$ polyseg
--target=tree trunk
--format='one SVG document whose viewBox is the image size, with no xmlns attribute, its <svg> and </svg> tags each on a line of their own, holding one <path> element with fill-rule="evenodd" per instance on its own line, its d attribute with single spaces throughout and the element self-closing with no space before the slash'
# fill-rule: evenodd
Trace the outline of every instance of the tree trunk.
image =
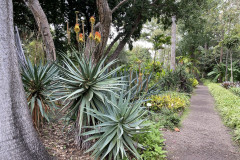
<svg viewBox="0 0 240 160">
<path fill-rule="evenodd" d="M 37 24 L 39 28 L 42 35 L 43 41 L 46 48 L 46 57 L 48 61 L 52 61 L 56 60 L 56 57 L 55 48 L 51 32 L 50 31 L 50 27 L 46 16 L 38 0 L 24 0 L 26 4 L 33 14 Z"/>
<path fill-rule="evenodd" d="M 175 51 L 176 53 L 176 21 L 175 23 L 176 19 L 176 16 L 172 16 L 172 31 L 171 35 L 172 33 L 171 42 L 171 61 L 170 68 L 171 70 L 175 70 L 175 65 L 176 65 L 175 63 L 176 59 L 175 55 L 176 57 Z"/>
<path fill-rule="evenodd" d="M 226 58 L 226 66 L 225 77 L 225 81 L 229 80 L 228 79 L 228 57 L 229 51 L 227 51 Z"/>
<path fill-rule="evenodd" d="M 45 149 L 39 140 L 36 132 L 33 126 L 32 121 L 27 104 L 26 99 L 25 92 L 24 92 L 20 74 L 19 71 L 16 52 L 14 41 L 13 21 L 12 0 L 0 0 L 0 66 L 0 108 L 0 130 L 0 159 L 5 160 L 46 160 L 50 159 Z"/>
<path fill-rule="evenodd" d="M 223 55 L 223 46 L 221 46 L 220 57 L 220 63 L 222 63 Z M 224 40 L 224 28 L 222 31 L 222 40 Z"/>
<path fill-rule="evenodd" d="M 134 33 L 137 28 L 139 23 L 140 23 L 142 18 L 140 14 L 136 19 L 134 23 L 134 25 L 129 33 L 126 34 L 126 35 L 123 39 L 119 44 L 114 52 L 110 57 L 108 61 L 109 62 L 117 58 L 121 52 L 128 41 L 133 33 Z"/>
<path fill-rule="evenodd" d="M 230 51 L 230 55 L 231 67 L 231 76 L 230 81 L 233 82 L 233 69 L 232 56 L 232 51 Z"/>
<path fill-rule="evenodd" d="M 107 44 L 108 38 L 110 33 L 110 29 L 112 21 L 112 12 L 110 8 L 109 9 L 108 1 L 106 0 L 96 0 L 99 16 L 100 23 L 100 27 L 99 27 L 101 34 L 101 42 L 98 46 L 96 50 L 94 58 L 95 58 L 95 61 L 98 61 L 103 55 L 104 50 Z"/>
</svg>

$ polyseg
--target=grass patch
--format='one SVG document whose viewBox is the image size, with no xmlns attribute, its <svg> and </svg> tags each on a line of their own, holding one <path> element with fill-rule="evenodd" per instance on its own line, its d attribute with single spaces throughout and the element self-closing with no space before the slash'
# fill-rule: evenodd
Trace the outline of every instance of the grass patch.
<svg viewBox="0 0 240 160">
<path fill-rule="evenodd" d="M 224 124 L 232 129 L 233 129 L 234 135 L 234 139 L 239 145 L 240 143 L 240 98 L 234 94 L 230 91 L 222 87 L 218 84 L 212 83 L 210 83 L 207 85 L 209 89 L 215 100 L 216 106 L 222 117 Z"/>
</svg>

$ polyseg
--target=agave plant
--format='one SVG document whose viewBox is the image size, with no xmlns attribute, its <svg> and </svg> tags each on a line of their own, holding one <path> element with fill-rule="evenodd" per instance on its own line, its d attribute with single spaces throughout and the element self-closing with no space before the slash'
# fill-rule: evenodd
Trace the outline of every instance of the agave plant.
<svg viewBox="0 0 240 160">
<path fill-rule="evenodd" d="M 61 89 L 58 92 L 59 99 L 63 99 L 66 103 L 61 110 L 65 110 L 68 112 L 65 116 L 72 119 L 76 118 L 76 125 L 78 132 L 79 136 L 82 131 L 82 126 L 87 125 L 85 124 L 92 125 L 96 123 L 94 118 L 89 114 L 91 110 L 96 110 L 104 112 L 105 108 L 101 103 L 105 103 L 107 98 L 107 94 L 114 91 L 119 89 L 118 85 L 121 85 L 120 77 L 112 77 L 113 74 L 118 71 L 122 67 L 118 67 L 110 71 L 108 71 L 111 65 L 112 65 L 117 61 L 115 60 L 109 63 L 105 67 L 104 65 L 106 58 L 101 59 L 96 63 L 92 62 L 91 56 L 88 58 L 83 54 L 75 50 L 73 52 L 75 56 L 76 62 L 74 62 L 69 58 L 63 54 L 61 54 L 63 59 L 63 64 L 65 67 L 58 65 L 61 70 L 61 75 L 60 73 L 59 80 L 61 81 L 62 85 Z M 82 138 L 78 136 L 78 143 L 81 145 Z"/>
<path fill-rule="evenodd" d="M 157 89 L 157 87 L 158 83 L 151 87 L 149 87 L 150 79 L 151 81 L 152 74 L 144 74 L 144 72 L 140 73 L 139 73 L 136 71 L 132 71 L 128 72 L 127 70 L 124 70 L 118 73 L 118 75 L 119 75 L 123 78 L 121 78 L 125 85 L 123 85 L 122 84 L 121 89 L 125 91 L 124 94 L 125 99 L 127 97 L 130 92 L 131 94 L 131 101 L 137 100 L 141 97 L 149 97 L 150 95 L 157 94 L 160 92 L 160 89 Z M 117 73 L 116 75 L 113 76 L 117 76 Z"/>
<path fill-rule="evenodd" d="M 96 143 L 86 152 L 92 152 L 92 156 L 96 159 L 101 159 L 101 160 L 105 158 L 117 160 L 121 160 L 126 158 L 130 155 L 140 159 L 140 155 L 137 151 L 137 147 L 142 147 L 142 145 L 137 143 L 132 139 L 133 135 L 142 133 L 146 132 L 146 128 L 147 124 L 143 124 L 145 120 L 141 118 L 148 112 L 142 107 L 143 100 L 140 100 L 135 103 L 131 103 L 131 93 L 128 94 L 128 98 L 124 98 L 124 90 L 120 95 L 119 99 L 116 98 L 114 94 L 111 94 L 111 100 L 106 103 L 106 109 L 107 109 L 105 113 L 100 112 L 96 110 L 92 110 L 89 114 L 96 118 L 100 123 L 95 126 L 91 126 L 87 127 L 93 130 L 83 133 L 82 135 L 87 135 L 91 137 L 85 141 L 86 142 L 90 140 L 97 139 Z"/>
<path fill-rule="evenodd" d="M 27 96 L 28 104 L 30 108 L 34 124 L 37 129 L 43 121 L 45 118 L 48 122 L 49 120 L 49 114 L 48 116 L 49 111 L 53 111 L 53 109 L 57 109 L 56 105 L 50 100 L 52 100 L 52 96 L 54 91 L 57 86 L 57 83 L 54 78 L 55 78 L 58 73 L 58 69 L 55 65 L 46 63 L 45 65 L 41 63 L 39 65 L 35 64 L 33 65 L 28 58 L 26 65 L 22 67 L 22 72 L 21 72 L 23 84 L 25 91 Z"/>
</svg>

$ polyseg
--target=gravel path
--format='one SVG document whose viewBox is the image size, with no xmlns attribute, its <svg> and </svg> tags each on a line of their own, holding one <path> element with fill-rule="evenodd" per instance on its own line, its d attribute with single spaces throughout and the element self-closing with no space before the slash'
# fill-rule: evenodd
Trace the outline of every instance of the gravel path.
<svg viewBox="0 0 240 160">
<path fill-rule="evenodd" d="M 233 143 L 229 130 L 224 126 L 217 112 L 214 108 L 214 100 L 210 94 L 207 87 L 200 85 L 192 96 L 191 101 L 190 112 L 186 119 L 183 120 L 182 127 L 180 128 L 180 132 L 175 132 L 167 131 L 163 134 L 166 140 L 166 145 L 168 153 L 168 159 L 171 160 L 240 160 L 239 148 Z"/>
</svg>

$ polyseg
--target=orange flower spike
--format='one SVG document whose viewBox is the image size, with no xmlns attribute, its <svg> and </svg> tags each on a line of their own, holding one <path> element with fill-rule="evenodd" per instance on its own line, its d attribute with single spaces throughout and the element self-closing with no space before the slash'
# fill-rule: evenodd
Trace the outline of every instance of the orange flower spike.
<svg viewBox="0 0 240 160">
<path fill-rule="evenodd" d="M 83 35 L 81 32 L 79 35 L 79 42 L 84 42 Z"/>
<path fill-rule="evenodd" d="M 89 34 L 89 38 L 92 39 L 94 38 L 92 32 Z"/>
<path fill-rule="evenodd" d="M 79 34 L 80 30 L 79 24 L 75 24 L 74 30 L 77 34 L 78 32 Z"/>
<path fill-rule="evenodd" d="M 95 36 L 94 40 L 98 43 L 102 42 L 101 41 L 101 34 L 99 32 L 95 32 Z"/>
<path fill-rule="evenodd" d="M 92 25 L 95 24 L 95 18 L 92 16 L 90 19 L 90 21 Z"/>
</svg>

